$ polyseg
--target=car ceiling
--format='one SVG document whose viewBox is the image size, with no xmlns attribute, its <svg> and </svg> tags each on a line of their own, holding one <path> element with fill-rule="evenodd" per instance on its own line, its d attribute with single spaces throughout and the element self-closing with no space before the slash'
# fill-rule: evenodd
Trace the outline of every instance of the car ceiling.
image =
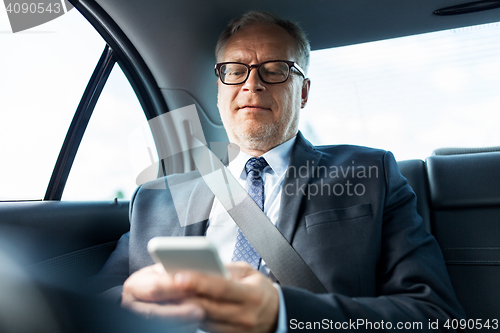
<svg viewBox="0 0 500 333">
<path fill-rule="evenodd" d="M 277 1 L 259 0 L 248 2 L 229 0 L 170 1 L 164 0 L 98 0 L 97 2 L 119 26 L 137 49 L 152 73 L 170 109 L 174 109 L 191 104 L 197 104 L 207 141 L 221 141 L 226 139 L 216 105 L 216 78 L 213 71 L 215 60 L 213 52 L 217 38 L 231 18 L 237 17 L 249 10 L 263 10 L 275 12 L 285 18 L 299 22 L 308 34 L 313 50 L 342 46 L 384 39 L 500 21 L 500 9 L 453 16 L 439 16 L 432 14 L 436 9 L 461 4 L 468 1 L 450 0 L 296 0 Z"/>
</svg>

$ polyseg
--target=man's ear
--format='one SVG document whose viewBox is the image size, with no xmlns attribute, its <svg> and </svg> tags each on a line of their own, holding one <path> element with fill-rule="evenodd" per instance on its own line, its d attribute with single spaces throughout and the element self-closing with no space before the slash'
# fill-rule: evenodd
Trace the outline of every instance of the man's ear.
<svg viewBox="0 0 500 333">
<path fill-rule="evenodd" d="M 310 79 L 307 78 L 303 80 L 301 96 L 301 108 L 303 108 L 306 106 L 308 99 L 309 92 L 311 83 Z"/>
</svg>

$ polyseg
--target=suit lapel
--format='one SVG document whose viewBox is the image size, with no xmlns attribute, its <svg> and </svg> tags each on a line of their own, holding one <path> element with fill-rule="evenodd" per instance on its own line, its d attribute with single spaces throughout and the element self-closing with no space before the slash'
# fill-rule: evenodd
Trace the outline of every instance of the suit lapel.
<svg viewBox="0 0 500 333">
<path fill-rule="evenodd" d="M 298 221 L 298 217 L 302 201 L 304 200 L 303 192 L 307 192 L 307 185 L 313 172 L 313 168 L 317 166 L 322 154 L 301 135 L 300 131 L 297 135 L 295 145 L 292 154 L 289 167 L 289 171 L 283 183 L 280 207 L 280 212 L 278 221 L 276 225 L 280 231 L 291 244 L 294 232 Z"/>
<path fill-rule="evenodd" d="M 184 236 L 204 236 L 206 232 L 208 220 L 213 203 L 214 195 L 203 180 L 204 179 L 200 177 L 198 182 L 194 187 L 188 202 L 186 216 L 186 221 L 200 221 L 200 222 L 188 224 L 184 228 Z"/>
</svg>

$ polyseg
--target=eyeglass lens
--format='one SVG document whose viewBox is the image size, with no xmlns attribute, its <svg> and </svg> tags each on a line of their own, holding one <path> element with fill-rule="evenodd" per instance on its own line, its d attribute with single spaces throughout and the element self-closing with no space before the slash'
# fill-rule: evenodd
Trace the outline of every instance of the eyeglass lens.
<svg viewBox="0 0 500 333">
<path fill-rule="evenodd" d="M 258 70 L 260 77 L 264 82 L 271 83 L 280 83 L 285 82 L 288 78 L 290 69 L 287 63 L 283 62 L 269 62 L 261 65 Z M 249 68 L 242 64 L 232 63 L 222 65 L 220 70 L 221 74 L 221 78 L 224 83 L 231 84 L 236 84 L 243 83 L 246 79 L 248 74 Z"/>
</svg>

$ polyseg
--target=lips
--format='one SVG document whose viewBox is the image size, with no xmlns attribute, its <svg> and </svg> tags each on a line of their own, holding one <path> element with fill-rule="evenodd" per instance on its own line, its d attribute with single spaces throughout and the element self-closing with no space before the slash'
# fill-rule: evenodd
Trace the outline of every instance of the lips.
<svg viewBox="0 0 500 333">
<path fill-rule="evenodd" d="M 258 105 L 246 105 L 241 107 L 238 109 L 242 110 L 244 109 L 250 111 L 267 110 L 271 111 L 270 110 L 270 109 L 264 106 Z"/>
</svg>

